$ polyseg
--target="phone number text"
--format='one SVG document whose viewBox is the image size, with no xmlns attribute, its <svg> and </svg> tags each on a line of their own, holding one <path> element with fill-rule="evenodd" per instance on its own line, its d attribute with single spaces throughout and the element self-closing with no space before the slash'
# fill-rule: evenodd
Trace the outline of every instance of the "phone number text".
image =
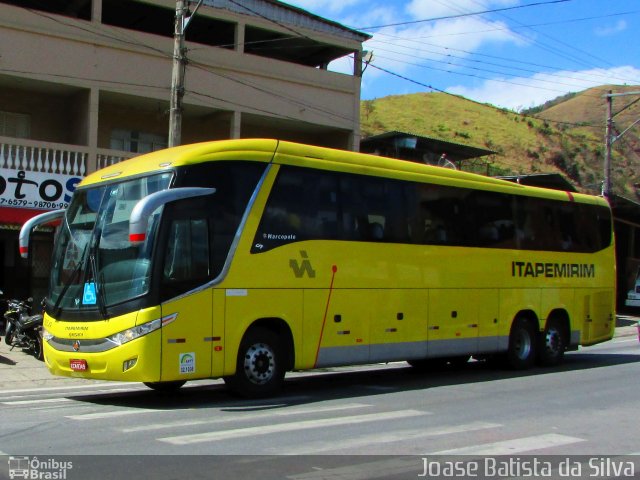
<svg viewBox="0 0 640 480">
<path fill-rule="evenodd" d="M 39 200 L 14 199 L 0 198 L 0 206 L 4 206 L 21 207 L 39 209 L 60 209 L 68 207 L 68 203 L 64 202 L 54 202 Z"/>
</svg>

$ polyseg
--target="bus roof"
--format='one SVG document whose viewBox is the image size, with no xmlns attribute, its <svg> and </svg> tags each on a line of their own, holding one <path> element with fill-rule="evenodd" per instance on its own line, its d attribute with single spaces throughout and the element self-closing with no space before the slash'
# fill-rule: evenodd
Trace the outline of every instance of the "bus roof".
<svg viewBox="0 0 640 480">
<path fill-rule="evenodd" d="M 308 145 L 273 139 L 240 139 L 214 141 L 185 145 L 161 150 L 135 157 L 104 168 L 86 176 L 79 186 L 84 187 L 90 185 L 159 171 L 170 170 L 177 167 L 219 160 L 244 160 L 292 165 L 397 178 L 411 179 L 451 185 L 465 186 L 472 188 L 524 194 L 568 201 L 578 200 L 585 203 L 596 203 L 607 204 L 606 200 L 594 196 L 522 185 L 504 180 L 472 173 L 368 154 Z"/>
</svg>

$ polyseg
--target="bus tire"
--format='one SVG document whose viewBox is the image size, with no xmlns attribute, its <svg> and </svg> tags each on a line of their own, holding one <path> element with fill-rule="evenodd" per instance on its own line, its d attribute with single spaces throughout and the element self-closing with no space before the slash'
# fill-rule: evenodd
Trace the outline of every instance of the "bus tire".
<svg viewBox="0 0 640 480">
<path fill-rule="evenodd" d="M 554 320 L 549 320 L 544 331 L 541 335 L 539 340 L 538 359 L 538 363 L 543 366 L 555 366 L 561 363 L 563 359 L 567 344 L 567 336 L 566 331 L 561 322 Z"/>
<path fill-rule="evenodd" d="M 182 380 L 177 381 L 157 382 L 144 382 L 144 385 L 158 392 L 167 393 L 176 391 L 182 387 L 187 381 Z"/>
<path fill-rule="evenodd" d="M 530 368 L 534 363 L 536 359 L 536 351 L 537 339 L 536 332 L 532 323 L 523 317 L 517 317 L 513 323 L 510 332 L 508 349 L 506 355 L 507 366 L 514 370 L 522 370 Z"/>
<path fill-rule="evenodd" d="M 245 335 L 240 345 L 237 359 L 236 374 L 224 378 L 226 384 L 234 394 L 247 398 L 261 398 L 275 394 L 282 386 L 285 374 L 285 355 L 278 335 L 271 330 L 261 327 L 256 327 L 250 329 Z"/>
</svg>

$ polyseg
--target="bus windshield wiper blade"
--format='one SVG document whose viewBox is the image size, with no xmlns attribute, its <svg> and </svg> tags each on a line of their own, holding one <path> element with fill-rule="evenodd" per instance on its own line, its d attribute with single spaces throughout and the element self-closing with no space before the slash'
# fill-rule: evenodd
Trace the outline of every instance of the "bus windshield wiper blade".
<svg viewBox="0 0 640 480">
<path fill-rule="evenodd" d="M 71 274 L 69 278 L 65 283 L 53 307 L 54 316 L 58 317 L 61 312 L 61 303 L 71 285 L 79 275 L 81 269 L 84 263 L 86 255 L 88 251 L 88 243 L 87 243 L 79 260 Z"/>
<path fill-rule="evenodd" d="M 89 256 L 89 265 L 91 269 L 92 275 L 94 282 L 96 296 L 96 300 L 99 311 L 103 318 L 105 319 L 107 318 L 107 314 L 104 296 L 103 286 L 103 282 L 99 282 L 95 253 L 92 252 Z"/>
</svg>

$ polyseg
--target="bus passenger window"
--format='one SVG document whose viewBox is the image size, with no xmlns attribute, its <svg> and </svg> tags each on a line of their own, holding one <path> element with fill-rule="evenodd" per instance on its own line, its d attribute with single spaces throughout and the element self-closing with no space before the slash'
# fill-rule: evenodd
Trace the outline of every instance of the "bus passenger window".
<svg viewBox="0 0 640 480">
<path fill-rule="evenodd" d="M 173 284 L 183 282 L 203 282 L 209 277 L 209 238 L 207 221 L 203 219 L 187 219 L 185 220 L 175 220 L 171 225 L 163 273 L 163 283 Z"/>
</svg>

